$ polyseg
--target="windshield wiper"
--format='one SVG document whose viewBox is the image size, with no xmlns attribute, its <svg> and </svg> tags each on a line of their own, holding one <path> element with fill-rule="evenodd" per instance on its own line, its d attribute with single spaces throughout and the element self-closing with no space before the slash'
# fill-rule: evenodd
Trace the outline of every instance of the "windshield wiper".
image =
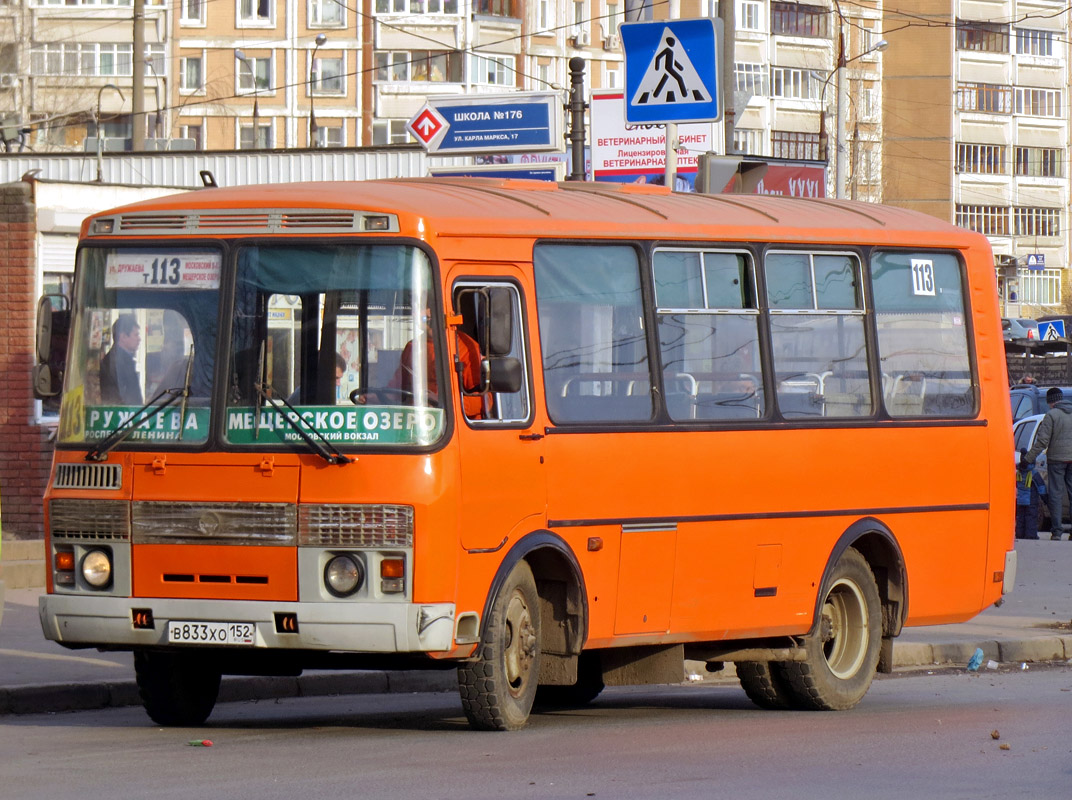
<svg viewBox="0 0 1072 800">
<path fill-rule="evenodd" d="M 301 420 L 300 412 L 284 399 L 278 400 L 273 396 L 274 388 L 258 381 L 255 386 L 258 396 L 258 401 L 264 400 L 275 409 L 309 446 L 315 453 L 329 463 L 335 465 L 351 463 L 357 460 L 342 453 L 318 430 L 314 426 L 309 426 L 309 430 L 317 437 L 316 439 L 303 429 L 296 419 Z M 259 421 L 261 407 L 259 401 L 257 405 L 257 417 Z M 288 410 L 295 413 L 293 418 L 286 411 Z M 259 432 L 259 423 L 256 428 Z"/>
<path fill-rule="evenodd" d="M 187 387 L 164 389 L 132 414 L 107 436 L 87 452 L 84 458 L 88 461 L 101 461 L 105 460 L 109 451 L 130 435 L 138 425 L 149 419 L 152 415 L 165 409 L 181 398 L 185 399 L 188 392 Z M 168 400 L 160 402 L 166 396 Z"/>
</svg>

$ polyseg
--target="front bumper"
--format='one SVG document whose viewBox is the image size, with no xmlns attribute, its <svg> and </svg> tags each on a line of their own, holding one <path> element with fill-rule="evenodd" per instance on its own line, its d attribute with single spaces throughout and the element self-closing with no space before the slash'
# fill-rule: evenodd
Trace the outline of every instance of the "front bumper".
<svg viewBox="0 0 1072 800">
<path fill-rule="evenodd" d="M 451 650 L 455 624 L 455 608 L 453 603 L 422 604 L 370 602 L 295 603 L 262 601 L 238 601 L 45 595 L 39 599 L 39 614 L 45 638 L 67 645 L 127 647 L 199 647 L 195 645 L 168 644 L 166 637 L 169 620 L 204 622 L 246 622 L 256 626 L 254 649 L 311 650 L 385 654 L 438 652 Z M 298 633 L 277 633 L 275 619 L 277 613 L 297 614 Z M 133 624 L 133 609 L 150 609 L 155 623 L 152 629 L 136 629 Z M 248 650 L 250 646 L 233 647 Z"/>
</svg>

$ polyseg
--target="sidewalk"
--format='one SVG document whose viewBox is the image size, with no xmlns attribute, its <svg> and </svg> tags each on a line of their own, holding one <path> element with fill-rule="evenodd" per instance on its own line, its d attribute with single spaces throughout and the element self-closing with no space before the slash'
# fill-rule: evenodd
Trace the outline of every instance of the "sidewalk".
<svg viewBox="0 0 1072 800">
<path fill-rule="evenodd" d="M 1037 541 L 1018 542 L 1019 568 L 1015 593 L 1008 595 L 1000 608 L 988 608 L 969 623 L 906 629 L 894 644 L 894 661 L 896 667 L 915 667 L 936 664 L 966 664 L 977 647 L 983 649 L 986 660 L 1009 663 L 1071 660 L 1072 647 L 1072 542 Z M 0 634 L 0 714 L 38 713 L 139 704 L 130 653 L 102 653 L 95 650 L 68 650 L 42 637 L 36 605 L 42 590 L 38 588 L 8 589 Z M 220 702 L 285 697 L 396 692 L 449 691 L 456 690 L 455 670 L 415 671 L 307 672 L 298 678 L 225 677 L 220 696 Z"/>
</svg>

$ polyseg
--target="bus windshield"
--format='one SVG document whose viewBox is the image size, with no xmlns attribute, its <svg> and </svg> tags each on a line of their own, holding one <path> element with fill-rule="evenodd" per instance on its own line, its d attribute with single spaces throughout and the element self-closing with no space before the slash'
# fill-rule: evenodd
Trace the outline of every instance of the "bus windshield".
<svg viewBox="0 0 1072 800">
<path fill-rule="evenodd" d="M 133 413 L 155 399 L 188 391 L 182 403 L 173 403 L 162 412 L 143 417 L 126 438 L 131 442 L 169 442 L 179 445 L 195 445 L 207 440 L 216 345 L 221 263 L 221 252 L 205 247 L 138 247 L 121 249 L 85 248 L 80 251 L 73 324 L 58 435 L 60 443 L 76 444 L 101 441 L 127 423 Z"/>
<path fill-rule="evenodd" d="M 426 254 L 412 245 L 255 245 L 239 250 L 224 435 L 228 444 L 253 446 L 293 443 L 308 436 L 335 445 L 428 445 L 444 432 L 444 397 L 431 320 L 434 309 L 431 266 Z"/>
</svg>

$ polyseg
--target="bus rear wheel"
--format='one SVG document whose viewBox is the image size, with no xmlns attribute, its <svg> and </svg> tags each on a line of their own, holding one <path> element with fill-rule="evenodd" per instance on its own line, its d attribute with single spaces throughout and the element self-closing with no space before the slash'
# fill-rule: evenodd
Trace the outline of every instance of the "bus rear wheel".
<svg viewBox="0 0 1072 800">
<path fill-rule="evenodd" d="M 480 644 L 473 660 L 465 663 L 458 670 L 459 689 L 463 708 L 471 727 L 480 730 L 517 730 L 524 726 L 532 708 L 539 676 L 540 646 L 540 608 L 534 577 L 528 564 L 522 560 L 512 570 L 498 593 L 486 622 Z"/>
<path fill-rule="evenodd" d="M 825 585 L 818 630 L 804 640 L 805 660 L 785 662 L 780 666 L 794 695 L 794 705 L 799 708 L 819 710 L 844 710 L 854 707 L 864 696 L 870 687 L 878 663 L 881 640 L 881 619 L 880 598 L 873 574 L 864 557 L 856 550 L 850 548 L 839 559 Z"/>
<path fill-rule="evenodd" d="M 748 698 L 758 707 L 769 710 L 787 710 L 795 707 L 795 692 L 785 676 L 783 664 L 776 662 L 737 662 L 735 666 L 738 678 Z"/>
<path fill-rule="evenodd" d="M 159 725 L 167 727 L 190 727 L 202 725 L 212 712 L 218 696 L 222 674 L 203 659 L 193 654 L 135 650 L 134 657 L 136 680 L 144 707 L 149 717 Z"/>
</svg>

